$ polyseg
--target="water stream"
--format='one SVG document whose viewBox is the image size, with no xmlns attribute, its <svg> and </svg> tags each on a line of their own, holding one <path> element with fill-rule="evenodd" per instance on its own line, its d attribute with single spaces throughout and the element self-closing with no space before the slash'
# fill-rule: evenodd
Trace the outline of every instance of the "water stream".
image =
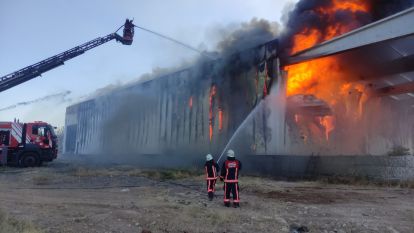
<svg viewBox="0 0 414 233">
<path fill-rule="evenodd" d="M 284 139 L 285 112 L 285 92 L 283 83 L 276 83 L 271 89 L 268 96 L 261 100 L 256 106 L 249 114 L 244 120 L 241 124 L 236 130 L 224 148 L 217 161 L 218 164 L 226 151 L 242 130 L 258 112 L 263 108 L 267 108 L 271 111 L 269 117 L 266 121 L 266 126 L 270 128 L 272 137 L 268 143 L 268 149 L 267 153 L 275 154 L 276 153 L 285 153 L 286 149 Z"/>
<path fill-rule="evenodd" d="M 240 130 L 244 128 L 244 127 L 249 121 L 256 113 L 257 111 L 263 107 L 264 100 L 261 100 L 258 105 L 254 108 L 244 120 L 240 126 L 238 127 L 224 148 L 220 156 L 217 161 L 217 163 L 219 163 L 222 157 L 228 148 L 239 133 Z"/>
</svg>

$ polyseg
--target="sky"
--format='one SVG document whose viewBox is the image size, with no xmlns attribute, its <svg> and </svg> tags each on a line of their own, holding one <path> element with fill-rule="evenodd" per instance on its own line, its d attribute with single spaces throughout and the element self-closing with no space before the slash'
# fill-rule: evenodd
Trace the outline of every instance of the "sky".
<svg viewBox="0 0 414 233">
<path fill-rule="evenodd" d="M 170 0 L 87 0 L 0 0 L 0 67 L 0 76 L 3 76 L 98 37 L 110 34 L 123 24 L 126 18 L 133 18 L 135 24 L 164 34 L 195 47 L 212 50 L 223 35 L 217 29 L 232 28 L 255 17 L 277 22 L 281 22 L 282 12 L 288 5 L 292 5 L 297 0 Z M 47 96 L 69 91 L 70 94 L 63 97 L 0 111 L 0 121 L 11 121 L 16 118 L 24 122 L 43 120 L 59 127 L 64 125 L 65 111 L 66 107 L 83 99 L 98 89 L 110 85 L 121 85 L 137 79 L 143 74 L 149 73 L 156 67 L 173 67 L 197 58 L 197 53 L 143 31 L 136 30 L 133 44 L 129 47 L 112 41 L 91 50 L 46 73 L 39 77 L 0 93 L 0 109 L 26 101 L 30 101 Z"/>
</svg>

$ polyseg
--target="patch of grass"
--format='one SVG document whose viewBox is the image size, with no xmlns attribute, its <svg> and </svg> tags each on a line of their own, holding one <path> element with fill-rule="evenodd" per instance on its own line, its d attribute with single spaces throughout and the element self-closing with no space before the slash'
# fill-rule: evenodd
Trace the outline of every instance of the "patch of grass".
<svg viewBox="0 0 414 233">
<path fill-rule="evenodd" d="M 201 171 L 193 170 L 170 169 L 169 169 L 167 170 L 145 170 L 140 172 L 141 175 L 152 179 L 163 180 L 172 180 L 183 179 L 198 176 L 202 174 Z"/>
<path fill-rule="evenodd" d="M 214 211 L 207 213 L 205 216 L 205 221 L 209 222 L 214 225 L 220 225 L 225 224 L 229 222 L 236 221 L 237 217 L 238 216 L 234 215 L 234 212 L 230 211 Z"/>
<path fill-rule="evenodd" d="M 182 179 L 186 178 L 197 177 L 203 174 L 203 170 L 197 169 L 152 169 L 144 170 L 135 167 L 119 166 L 104 168 L 106 167 L 90 167 L 83 166 L 79 167 L 76 167 L 69 170 L 68 173 L 73 176 L 80 177 L 90 177 L 109 176 L 113 177 L 118 176 L 145 177 L 158 180 L 171 180 Z"/>
<path fill-rule="evenodd" d="M 132 177 L 136 176 L 140 177 L 142 176 L 146 176 L 141 169 L 132 169 L 125 171 L 128 176 L 132 176 Z"/>
<path fill-rule="evenodd" d="M 399 181 L 397 185 L 402 188 L 407 188 L 414 189 L 414 180 L 410 180 L 412 181 L 406 181 L 400 182 Z"/>
<path fill-rule="evenodd" d="M 42 175 L 37 175 L 39 176 L 34 176 L 32 179 L 34 184 L 37 185 L 46 185 L 51 184 L 52 180 L 53 180 L 50 176 Z"/>
<path fill-rule="evenodd" d="M 400 145 L 396 145 L 391 148 L 391 150 L 386 154 L 389 156 L 401 156 L 410 155 L 410 150 L 407 148 Z"/>
<path fill-rule="evenodd" d="M 318 179 L 319 182 L 330 184 L 338 184 L 353 185 L 370 186 L 391 187 L 410 188 L 414 188 L 414 180 L 400 181 L 391 181 L 393 180 L 388 181 L 374 180 L 367 177 L 349 177 L 337 176 L 334 176 L 330 177 L 322 177 Z"/>
<path fill-rule="evenodd" d="M 255 193 L 257 192 L 262 193 L 266 193 L 275 190 L 279 189 L 281 187 L 274 181 L 278 181 L 278 180 L 265 177 L 244 176 L 239 179 L 240 188 L 244 191 Z"/>
<path fill-rule="evenodd" d="M 36 227 L 33 223 L 26 221 L 20 221 L 7 215 L 7 214 L 2 211 L 0 211 L 0 233 L 41 233 L 42 231 Z"/>
<path fill-rule="evenodd" d="M 331 184 L 335 184 L 354 185 L 370 185 L 374 184 L 374 181 L 366 177 L 362 177 L 350 176 L 349 177 L 345 176 L 326 176 L 317 178 L 316 177 L 317 181 L 324 183 Z"/>
<path fill-rule="evenodd" d="M 93 168 L 79 167 L 74 169 L 73 169 L 71 173 L 73 176 L 82 177 L 89 177 L 106 176 L 112 176 L 114 175 L 114 171 L 110 169 L 103 169 Z"/>
</svg>

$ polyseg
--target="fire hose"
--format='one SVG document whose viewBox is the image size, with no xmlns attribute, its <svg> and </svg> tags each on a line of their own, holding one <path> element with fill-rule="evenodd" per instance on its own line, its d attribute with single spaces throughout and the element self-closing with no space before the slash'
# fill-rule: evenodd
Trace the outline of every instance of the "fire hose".
<svg viewBox="0 0 414 233">
<path fill-rule="evenodd" d="M 134 24 L 134 28 L 135 27 L 141 30 L 148 32 L 157 36 L 175 43 L 180 45 L 188 49 L 198 53 L 203 56 L 209 59 L 216 59 L 212 57 L 204 52 L 197 49 L 187 44 L 177 40 L 173 38 L 160 33 L 154 31 Z M 124 25 L 122 25 L 116 30 L 117 33 L 123 26 L 124 28 Z"/>
</svg>

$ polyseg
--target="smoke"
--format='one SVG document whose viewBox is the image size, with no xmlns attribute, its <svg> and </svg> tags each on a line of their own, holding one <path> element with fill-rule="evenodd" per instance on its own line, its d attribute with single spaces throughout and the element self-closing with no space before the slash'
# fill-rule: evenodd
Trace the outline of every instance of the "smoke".
<svg viewBox="0 0 414 233">
<path fill-rule="evenodd" d="M 53 100 L 58 100 L 61 102 L 66 102 L 71 100 L 66 98 L 70 93 L 71 95 L 71 91 L 63 91 L 63 92 L 55 94 L 49 95 L 33 100 L 22 102 L 17 103 L 6 107 L 0 108 L 0 112 L 3 111 L 5 111 L 17 108 L 22 106 L 26 106 L 41 102 Z"/>
<path fill-rule="evenodd" d="M 192 60 L 183 61 L 178 65 L 174 67 L 154 67 L 151 72 L 143 74 L 130 82 L 125 84 L 118 82 L 96 90 L 94 93 L 87 97 L 89 99 L 108 94 L 118 89 L 155 79 L 163 76 L 169 74 L 208 62 L 222 60 L 223 66 L 232 66 L 234 65 L 229 63 L 234 61 L 234 59 L 228 59 L 233 55 L 237 55 L 242 51 L 253 48 L 259 45 L 263 44 L 276 38 L 280 32 L 280 26 L 277 22 L 273 22 L 263 19 L 253 18 L 251 21 L 239 24 L 234 24 L 215 26 L 214 29 L 210 29 L 210 33 L 209 37 L 216 37 L 220 38 L 213 51 L 205 51 L 205 53 L 215 59 L 211 59 L 201 56 Z M 250 55 L 246 56 L 245 61 L 255 57 Z"/>
<path fill-rule="evenodd" d="M 372 19 L 375 21 L 383 18 L 396 13 L 404 10 L 414 6 L 414 0 L 369 0 L 370 3 L 372 7 Z"/>
<path fill-rule="evenodd" d="M 237 28 L 230 33 L 224 36 L 223 40 L 219 42 L 217 46 L 217 50 L 224 56 L 240 52 L 245 50 L 265 43 L 276 38 L 277 34 L 278 36 L 280 25 L 276 22 L 270 22 L 264 19 L 253 18 L 250 22 L 242 23 L 239 28 Z"/>
<path fill-rule="evenodd" d="M 281 43 L 281 48 L 284 50 L 285 56 L 290 55 L 294 44 L 293 36 L 303 33 L 308 33 L 310 29 L 315 29 L 323 35 L 328 35 L 329 25 L 345 24 L 349 25 L 349 29 L 353 29 L 369 23 L 373 20 L 370 15 L 362 11 L 354 12 L 347 10 L 337 10 L 332 17 L 329 12 L 322 12 L 318 9 L 328 9 L 334 7 L 334 0 L 302 0 L 298 2 L 293 10 L 287 13 L 287 21 L 280 39 Z M 322 42 L 325 38 L 319 36 L 315 44 Z"/>
<path fill-rule="evenodd" d="M 224 26 L 217 26 L 211 30 L 214 35 L 209 35 L 212 36 L 221 38 L 215 47 L 214 51 L 205 51 L 205 53 L 217 59 L 211 59 L 201 56 L 194 60 L 182 61 L 181 64 L 174 67 L 154 67 L 151 72 L 144 74 L 129 82 L 124 84 L 120 82 L 114 83 L 98 89 L 94 91 L 91 95 L 86 96 L 84 99 L 91 99 L 109 94 L 121 89 L 155 79 L 178 71 L 187 69 L 190 67 L 201 67 L 206 63 L 214 62 L 220 64 L 213 73 L 218 73 L 225 69 L 231 71 L 242 70 L 256 60 L 257 60 L 257 57 L 249 53 L 241 56 L 240 52 L 248 50 L 272 40 L 276 38 L 280 31 L 280 25 L 276 22 L 272 22 L 262 19 L 253 18 L 251 21 L 239 24 L 232 24 Z M 205 72 L 204 70 L 200 70 L 200 72 Z"/>
<path fill-rule="evenodd" d="M 281 18 L 285 19 L 284 31 L 282 33 L 280 38 L 281 46 L 284 50 L 285 56 L 291 54 L 292 47 L 294 42 L 293 37 L 301 33 L 307 32 L 308 29 L 316 29 L 324 35 L 327 35 L 331 25 L 343 24 L 347 25 L 348 31 L 378 20 L 391 15 L 408 8 L 414 6 L 414 0 L 348 0 L 342 2 L 348 2 L 352 4 L 367 4 L 369 11 L 367 12 L 361 10 L 355 12 L 345 9 L 340 9 L 336 10 L 333 16 L 329 14 L 331 12 L 324 12 L 319 9 L 326 9 L 333 8 L 338 1 L 334 0 L 300 0 L 291 11 L 285 13 L 285 15 Z M 324 37 L 320 37 L 316 42 L 319 43 L 324 41 Z"/>
</svg>

